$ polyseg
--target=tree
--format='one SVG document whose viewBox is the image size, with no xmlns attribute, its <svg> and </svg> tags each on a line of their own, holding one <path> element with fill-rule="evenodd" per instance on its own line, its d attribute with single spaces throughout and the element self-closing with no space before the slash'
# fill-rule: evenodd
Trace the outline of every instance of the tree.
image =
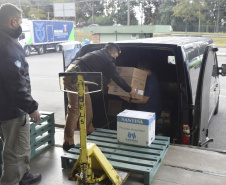
<svg viewBox="0 0 226 185">
<path fill-rule="evenodd" d="M 196 13 L 196 7 L 194 5 L 193 1 L 189 0 L 177 0 L 177 3 L 175 7 L 173 7 L 174 14 L 173 15 L 173 16 L 181 18 L 186 24 L 185 30 L 187 33 L 187 26 L 188 22 L 192 21 L 193 19 L 194 21 L 195 16 L 194 16 Z"/>
<path fill-rule="evenodd" d="M 151 24 L 153 21 L 154 23 L 153 12 L 154 7 L 151 1 L 144 1 L 142 5 L 143 5 L 144 15 L 144 24 L 147 25 Z"/>
<path fill-rule="evenodd" d="M 159 11 L 160 5 L 165 1 L 154 0 L 150 1 L 153 3 L 154 7 L 153 16 L 152 14 L 153 18 L 153 24 L 158 24 L 159 18 L 161 15 Z"/>
<path fill-rule="evenodd" d="M 176 23 L 176 19 L 173 15 L 173 10 L 172 10 L 175 5 L 176 7 L 176 1 L 172 0 L 167 0 L 169 1 L 164 1 L 159 7 L 159 11 L 160 17 L 158 21 L 159 24 L 168 25 L 173 25 L 175 21 Z"/>
<path fill-rule="evenodd" d="M 49 19 L 53 19 L 54 18 L 53 11 L 53 0 L 30 0 L 30 2 L 31 4 L 29 8 L 27 8 L 27 17 L 31 19 L 47 19 L 47 16 Z M 29 15 L 33 15 L 33 17 L 32 17 Z M 33 13 L 31 12 L 34 11 Z"/>
<path fill-rule="evenodd" d="M 94 16 L 95 22 L 95 24 L 104 25 L 112 25 L 113 21 L 112 22 L 112 17 L 110 16 Z M 92 24 L 92 17 L 90 17 L 87 23 L 90 24 Z"/>
<path fill-rule="evenodd" d="M 220 15 L 221 13 L 220 10 L 221 12 L 221 7 L 225 7 L 224 8 L 226 7 L 226 3 L 225 0 L 217 0 L 217 19 L 216 28 L 216 32 L 220 32 L 219 31 Z"/>
<path fill-rule="evenodd" d="M 46 19 L 46 15 L 45 15 L 43 10 L 41 9 L 31 8 L 29 12 L 28 11 L 28 16 L 32 19 L 36 19 L 34 20 L 39 19 L 44 19 L 42 20 Z"/>
<path fill-rule="evenodd" d="M 117 22 L 118 24 L 127 25 L 127 15 L 128 11 L 127 2 L 123 1 L 119 1 L 119 2 L 112 0 L 112 1 L 106 4 L 105 5 L 106 12 L 106 16 L 110 16 L 112 19 L 112 23 L 113 25 L 113 20 Z M 138 3 L 135 1 L 131 1 L 130 4 L 130 25 L 137 25 L 138 23 L 137 18 L 136 20 L 134 8 Z"/>
<path fill-rule="evenodd" d="M 206 0 L 205 2 L 207 7 L 205 11 L 205 16 L 206 14 L 205 20 L 207 24 L 207 26 L 206 30 L 208 31 L 208 24 L 215 24 L 215 27 L 214 32 L 218 32 L 220 19 L 221 19 L 225 16 L 223 16 L 223 11 L 225 10 L 226 6 L 226 1 L 224 0 Z"/>
<path fill-rule="evenodd" d="M 82 2 L 82 1 L 78 3 L 77 1 L 76 6 L 76 12 L 77 20 L 78 20 L 82 22 L 83 21 L 87 22 L 89 18 L 93 17 L 92 18 L 92 23 L 96 22 L 95 21 L 95 17 L 98 16 L 102 16 L 104 11 L 104 0 L 96 0 L 92 1 Z"/>
<path fill-rule="evenodd" d="M 195 9 L 196 10 L 197 10 L 194 16 L 197 18 L 198 18 L 199 22 L 198 31 L 199 32 L 201 31 L 200 26 L 201 28 L 201 21 L 204 21 L 205 20 L 205 16 L 206 16 L 204 13 L 205 10 L 207 10 L 207 7 L 206 0 L 193 0 L 193 6 Z"/>
<path fill-rule="evenodd" d="M 127 25 L 128 21 L 127 19 L 128 17 L 128 6 L 127 2 L 122 2 L 119 7 L 118 10 L 117 16 L 116 18 L 117 22 L 123 25 Z M 136 1 L 130 1 L 130 7 L 129 5 L 130 12 L 129 10 L 130 16 L 129 15 L 130 20 L 130 24 L 128 25 L 137 25 L 138 23 L 138 21 L 135 15 L 134 7 L 138 4 L 137 3 Z"/>
</svg>

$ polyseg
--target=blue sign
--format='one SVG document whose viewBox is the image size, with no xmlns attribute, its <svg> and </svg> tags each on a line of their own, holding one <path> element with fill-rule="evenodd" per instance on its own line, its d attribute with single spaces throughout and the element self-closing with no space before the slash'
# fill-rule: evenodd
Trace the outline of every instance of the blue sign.
<svg viewBox="0 0 226 185">
<path fill-rule="evenodd" d="M 71 33 L 73 29 L 73 22 L 61 21 L 33 21 L 34 39 L 35 43 L 55 42 L 68 41 Z"/>
<path fill-rule="evenodd" d="M 46 26 L 45 22 L 43 22 L 37 21 L 39 22 L 35 22 L 33 23 L 34 29 L 34 33 L 35 43 L 40 43 L 47 42 L 47 37 L 45 28 Z"/>
</svg>

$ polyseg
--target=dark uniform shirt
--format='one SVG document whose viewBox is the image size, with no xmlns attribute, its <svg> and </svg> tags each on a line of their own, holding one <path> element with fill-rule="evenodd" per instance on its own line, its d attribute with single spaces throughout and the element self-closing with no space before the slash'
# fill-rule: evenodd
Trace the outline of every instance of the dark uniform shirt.
<svg viewBox="0 0 226 185">
<path fill-rule="evenodd" d="M 28 69 L 29 69 L 28 64 L 25 58 L 24 50 L 23 49 L 16 39 L 12 38 L 13 30 L 5 27 L 1 27 L 0 30 L 0 121 L 4 121 L 20 117 L 27 113 L 32 114 L 38 107 L 38 103 L 32 98 L 31 93 L 30 79 Z"/>
<path fill-rule="evenodd" d="M 79 65 L 81 71 L 84 72 L 102 72 L 103 78 L 103 82 L 105 86 L 109 84 L 111 78 L 119 87 L 120 87 L 127 92 L 131 92 L 131 88 L 119 74 L 116 68 L 115 61 L 115 60 L 109 53 L 106 49 L 103 49 L 99 50 L 88 53 L 81 57 L 79 57 L 73 62 L 71 63 L 74 64 Z"/>
<path fill-rule="evenodd" d="M 146 84 L 145 89 L 144 96 L 150 97 L 147 103 L 143 104 L 138 104 L 138 110 L 142 111 L 151 112 L 155 112 L 157 117 L 159 117 L 160 111 L 161 113 L 162 105 L 160 91 L 159 82 L 155 73 L 156 72 L 152 72 L 151 75 L 147 76 Z"/>
</svg>

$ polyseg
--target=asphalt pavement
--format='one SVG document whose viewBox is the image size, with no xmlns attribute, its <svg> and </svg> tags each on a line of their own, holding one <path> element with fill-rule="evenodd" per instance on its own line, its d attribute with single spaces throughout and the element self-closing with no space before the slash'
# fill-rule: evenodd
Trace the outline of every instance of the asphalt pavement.
<svg viewBox="0 0 226 185">
<path fill-rule="evenodd" d="M 219 47 L 218 50 L 217 55 L 220 56 L 226 56 L 226 47 Z"/>
</svg>

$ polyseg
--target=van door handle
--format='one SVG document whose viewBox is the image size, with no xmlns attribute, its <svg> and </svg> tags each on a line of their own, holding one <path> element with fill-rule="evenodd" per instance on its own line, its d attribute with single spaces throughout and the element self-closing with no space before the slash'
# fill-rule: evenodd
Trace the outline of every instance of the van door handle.
<svg viewBox="0 0 226 185">
<path fill-rule="evenodd" d="M 216 88 L 214 88 L 214 91 L 216 91 Z"/>
<path fill-rule="evenodd" d="M 216 84 L 216 87 L 218 87 L 218 84 Z"/>
<path fill-rule="evenodd" d="M 207 137 L 205 142 L 201 143 L 200 141 L 199 143 L 199 147 L 201 147 L 209 143 L 210 142 L 214 142 L 214 139 L 213 138 L 209 138 Z"/>
</svg>

